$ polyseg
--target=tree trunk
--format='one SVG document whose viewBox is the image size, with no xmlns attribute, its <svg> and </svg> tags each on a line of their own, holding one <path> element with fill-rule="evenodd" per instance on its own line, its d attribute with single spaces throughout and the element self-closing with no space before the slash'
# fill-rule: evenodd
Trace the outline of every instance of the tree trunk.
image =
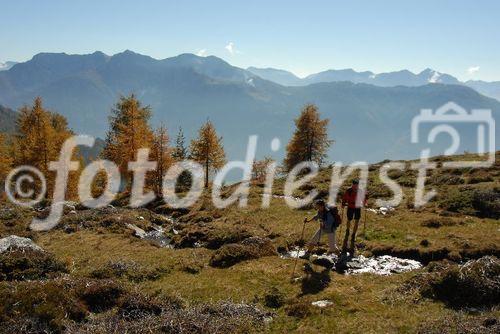
<svg viewBox="0 0 500 334">
<path fill-rule="evenodd" d="M 205 167 L 205 188 L 208 188 L 209 176 L 209 164 L 210 163 L 206 162 Z"/>
</svg>

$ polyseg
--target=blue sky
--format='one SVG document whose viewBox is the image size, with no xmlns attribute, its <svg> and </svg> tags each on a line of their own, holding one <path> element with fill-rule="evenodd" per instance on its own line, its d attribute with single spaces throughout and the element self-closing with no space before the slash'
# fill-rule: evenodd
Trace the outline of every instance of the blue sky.
<svg viewBox="0 0 500 334">
<path fill-rule="evenodd" d="M 0 61 L 26 61 L 39 52 L 91 53 L 97 49 L 111 55 L 128 49 L 157 58 L 164 58 L 187 52 L 219 56 L 234 65 L 244 67 L 251 66 L 284 68 L 302 76 L 327 69 L 351 68 L 379 72 L 407 69 L 418 72 L 428 67 L 454 75 L 463 80 L 471 79 L 500 80 L 500 1 L 295 1 L 291 0 L 245 1 L 128 1 L 124 0 L 96 1 L 42 1 L 38 0 L 2 1 L 0 7 Z"/>
</svg>

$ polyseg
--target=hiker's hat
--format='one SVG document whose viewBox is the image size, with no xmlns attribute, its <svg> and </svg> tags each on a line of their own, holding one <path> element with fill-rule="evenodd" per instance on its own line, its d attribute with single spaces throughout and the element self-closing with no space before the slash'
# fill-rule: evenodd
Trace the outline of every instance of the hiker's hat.
<svg viewBox="0 0 500 334">
<path fill-rule="evenodd" d="M 352 182 L 353 186 L 354 184 L 358 185 L 359 184 L 359 180 L 358 179 L 354 179 Z"/>
<path fill-rule="evenodd" d="M 318 205 L 323 205 L 323 206 L 325 205 L 325 201 L 322 199 L 317 199 L 316 201 L 315 199 L 315 204 Z"/>
</svg>

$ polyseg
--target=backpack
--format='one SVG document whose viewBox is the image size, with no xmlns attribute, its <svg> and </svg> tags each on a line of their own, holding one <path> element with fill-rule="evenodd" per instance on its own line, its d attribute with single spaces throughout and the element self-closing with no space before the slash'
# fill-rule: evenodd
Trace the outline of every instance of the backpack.
<svg viewBox="0 0 500 334">
<path fill-rule="evenodd" d="M 334 221 L 333 228 L 337 228 L 341 225 L 342 221 L 342 220 L 339 214 L 338 209 L 337 207 L 328 207 L 327 209 L 329 213 L 333 215 Z"/>
</svg>

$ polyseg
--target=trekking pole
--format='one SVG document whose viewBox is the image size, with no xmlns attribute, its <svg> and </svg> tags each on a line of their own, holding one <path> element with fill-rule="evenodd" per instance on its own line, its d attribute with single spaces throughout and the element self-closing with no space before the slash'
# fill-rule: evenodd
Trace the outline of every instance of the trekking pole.
<svg viewBox="0 0 500 334">
<path fill-rule="evenodd" d="M 319 235 L 317 243 L 316 242 L 316 247 L 319 247 L 321 240 L 322 228 L 320 225 Z"/>
<path fill-rule="evenodd" d="M 363 215 L 364 215 L 363 220 L 363 237 L 366 237 L 366 219 L 367 221 L 366 207 L 363 207 L 364 210 Z"/>
<path fill-rule="evenodd" d="M 296 255 L 292 272 L 291 279 L 293 280 L 295 273 L 295 271 L 299 256 L 299 251 L 298 249 Z M 303 240 L 304 238 L 305 228 L 306 224 L 306 220 L 304 220 L 303 226 L 301 234 L 301 239 L 299 240 Z"/>
<path fill-rule="evenodd" d="M 341 218 L 341 223 L 344 219 L 344 208 L 345 207 L 341 206 L 340 216 Z M 342 224 L 343 226 L 342 222 L 339 227 L 339 233 L 340 235 L 339 240 L 341 240 L 342 236 Z"/>
</svg>

